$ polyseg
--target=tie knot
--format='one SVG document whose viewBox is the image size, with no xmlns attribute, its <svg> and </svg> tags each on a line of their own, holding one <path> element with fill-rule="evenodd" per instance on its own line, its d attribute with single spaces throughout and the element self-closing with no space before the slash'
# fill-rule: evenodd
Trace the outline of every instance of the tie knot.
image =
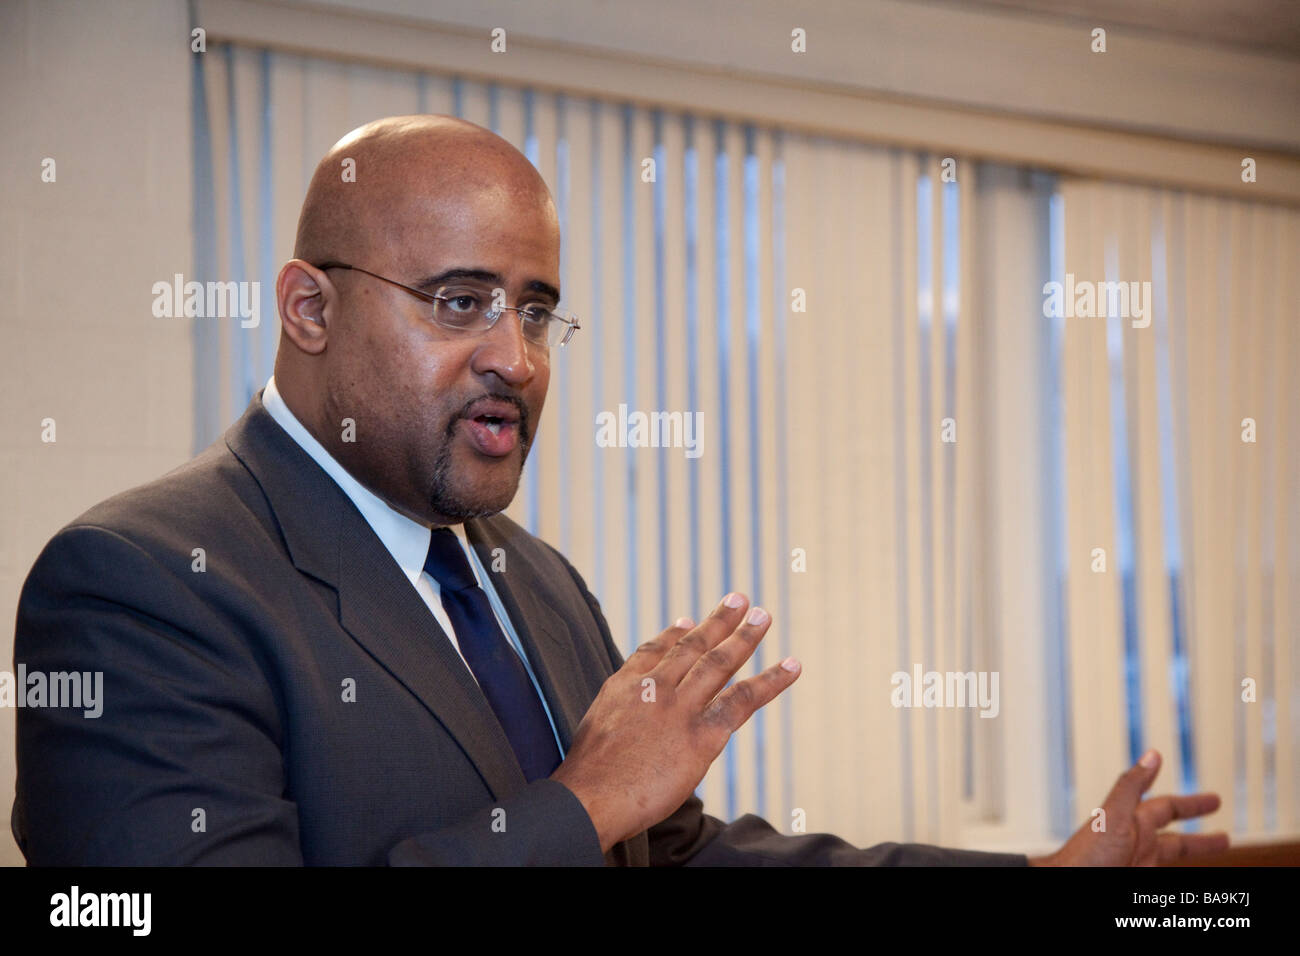
<svg viewBox="0 0 1300 956">
<path fill-rule="evenodd" d="M 466 555 L 456 535 L 447 527 L 432 529 L 430 545 L 424 568 L 439 584 L 441 588 L 453 591 L 458 591 L 477 586 L 477 581 Z"/>
</svg>

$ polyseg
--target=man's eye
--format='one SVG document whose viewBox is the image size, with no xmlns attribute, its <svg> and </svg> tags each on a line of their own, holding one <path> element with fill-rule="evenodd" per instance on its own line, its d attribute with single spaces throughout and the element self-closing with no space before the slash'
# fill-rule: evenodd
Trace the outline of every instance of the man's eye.
<svg viewBox="0 0 1300 956">
<path fill-rule="evenodd" d="M 462 313 L 469 313 L 477 310 L 479 306 L 478 298 L 470 294 L 458 294 L 447 297 L 446 302 L 448 306 L 453 312 Z"/>
<path fill-rule="evenodd" d="M 532 306 L 523 310 L 523 314 L 528 321 L 537 324 L 545 324 L 549 318 L 550 313 L 548 309 L 542 306 Z"/>
</svg>

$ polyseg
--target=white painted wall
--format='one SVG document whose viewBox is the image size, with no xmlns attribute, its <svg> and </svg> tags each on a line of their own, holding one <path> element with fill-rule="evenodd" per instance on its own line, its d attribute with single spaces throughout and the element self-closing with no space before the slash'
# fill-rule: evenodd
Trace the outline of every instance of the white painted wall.
<svg viewBox="0 0 1300 956">
<path fill-rule="evenodd" d="M 633 60 L 652 60 L 914 98 L 1034 117 L 1153 132 L 1217 143 L 1300 150 L 1300 64 L 1291 59 L 1178 38 L 1109 22 L 1093 24 L 983 6 L 896 0 L 551 0 L 540 2 L 501 0 L 272 0 L 270 6 L 312 6 L 487 31 L 498 26 L 518 35 L 583 48 L 623 53 Z M 1093 25 L 1107 28 L 1107 53 L 1093 54 L 1090 31 Z M 792 28 L 807 31 L 807 54 L 794 55 L 789 47 Z"/>
<path fill-rule="evenodd" d="M 192 349 L 188 326 L 151 317 L 152 283 L 190 269 L 191 225 L 188 14 L 182 0 L 132 0 L 126 3 L 87 3 L 68 0 L 7 0 L 0 10 L 0 217 L 0 500 L 0 669 L 12 670 L 13 623 L 22 582 L 40 549 L 58 528 L 104 497 L 155 477 L 189 458 L 192 426 Z M 8 825 L 14 786 L 14 710 L 3 707 L 0 717 L 0 865 L 23 864 Z M 41 182 L 42 159 L 55 159 L 57 182 Z M 41 421 L 55 419 L 56 442 L 41 442 Z"/>
</svg>

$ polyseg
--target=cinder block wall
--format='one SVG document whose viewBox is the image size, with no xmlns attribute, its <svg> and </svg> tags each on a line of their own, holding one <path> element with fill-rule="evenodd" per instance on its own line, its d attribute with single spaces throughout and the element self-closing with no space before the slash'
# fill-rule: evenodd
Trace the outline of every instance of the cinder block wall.
<svg viewBox="0 0 1300 956">
<path fill-rule="evenodd" d="M 0 7 L 0 221 L 0 537 L 0 669 L 13 670 L 13 623 L 22 582 L 43 545 L 57 529 L 97 501 L 173 468 L 190 457 L 193 424 L 191 335 L 186 320 L 153 318 L 151 284 L 192 270 L 189 21 L 184 0 L 135 0 L 114 4 L 47 0 L 6 0 Z M 15 780 L 13 708 L 0 710 L 0 865 L 23 864 L 8 825 Z M 55 420 L 55 442 L 42 442 L 42 420 Z M 56 181 L 42 182 L 42 163 L 53 158 Z"/>
</svg>

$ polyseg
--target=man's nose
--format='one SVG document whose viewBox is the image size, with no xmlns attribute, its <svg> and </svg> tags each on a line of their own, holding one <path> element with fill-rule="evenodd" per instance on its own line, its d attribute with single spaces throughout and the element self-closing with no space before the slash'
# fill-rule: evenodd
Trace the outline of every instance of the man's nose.
<svg viewBox="0 0 1300 956">
<path fill-rule="evenodd" d="M 535 348 L 524 336 L 519 314 L 514 311 L 504 311 L 491 328 L 481 334 L 480 343 L 474 354 L 472 366 L 477 373 L 492 372 L 514 387 L 522 387 L 531 381 L 536 371 L 533 352 Z"/>
</svg>

